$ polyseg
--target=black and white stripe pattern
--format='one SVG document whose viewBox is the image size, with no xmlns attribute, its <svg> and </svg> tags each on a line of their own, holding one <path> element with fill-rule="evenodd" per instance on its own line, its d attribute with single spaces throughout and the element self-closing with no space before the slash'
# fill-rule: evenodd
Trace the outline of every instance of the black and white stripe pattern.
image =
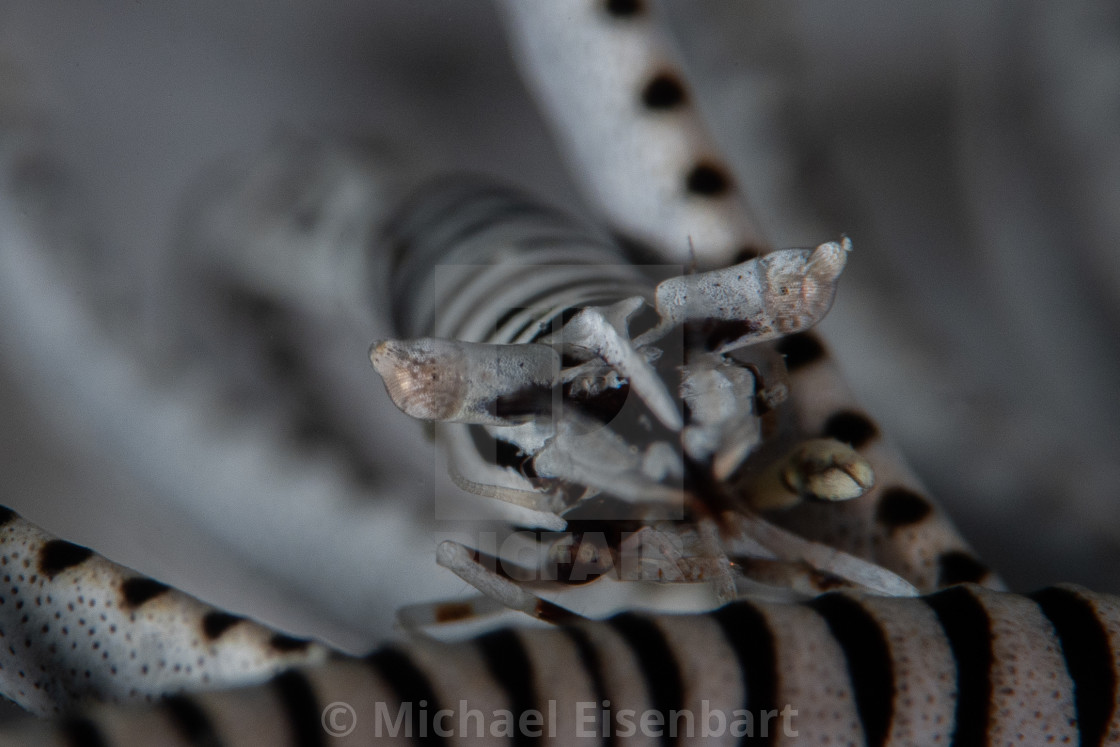
<svg viewBox="0 0 1120 747">
<path fill-rule="evenodd" d="M 22 723 L 0 734 L 0 744 L 151 744 L 244 747 L 261 744 L 372 744 L 376 734 L 402 742 L 455 745 L 473 740 L 481 723 L 483 744 L 523 744 L 535 741 L 537 726 L 556 744 L 689 744 L 852 744 L 885 747 L 903 745 L 1120 744 L 1120 715 L 1116 674 L 1120 659 L 1120 600 L 1061 585 L 1024 597 L 965 584 L 919 599 L 889 599 L 834 592 L 802 604 L 734 603 L 708 614 L 654 617 L 635 613 L 548 630 L 502 630 L 462 643 L 421 642 L 383 649 L 363 659 L 338 658 L 317 667 L 284 672 L 265 685 L 245 690 L 176 697 L 148 711 L 101 707 L 57 725 Z M 354 731 L 336 738 L 322 709 L 340 702 L 353 708 Z M 505 734 L 494 713 L 505 710 L 527 727 Z M 752 740 L 730 733 L 731 722 L 745 732 Z M 721 733 L 717 712 L 727 719 Z M 462 717 L 472 708 L 482 716 Z"/>
<path fill-rule="evenodd" d="M 650 282 L 611 238 L 511 188 L 480 177 L 464 175 L 439 180 L 413 196 L 389 222 L 384 233 L 384 242 L 393 262 L 387 279 L 397 333 L 403 337 L 434 337 L 469 341 L 503 343 L 526 342 L 551 329 L 549 322 L 575 307 L 613 302 L 629 296 L 649 294 Z"/>
<path fill-rule="evenodd" d="M 476 176 L 463 175 L 443 178 L 418 191 L 388 222 L 382 239 L 392 260 L 386 280 L 393 302 L 394 321 L 399 336 L 503 345 L 531 344 L 560 329 L 581 309 L 611 305 L 626 298 L 650 299 L 654 283 L 611 238 L 513 189 Z M 553 396 L 559 392 L 559 367 L 576 365 L 538 344 L 532 352 L 548 354 L 543 363 L 514 361 L 505 368 L 536 373 L 513 391 L 484 391 L 482 404 L 466 409 L 481 409 L 500 422 L 500 428 L 458 422 L 438 423 L 436 433 L 449 452 L 451 467 L 460 477 L 458 485 L 484 494 L 497 485 L 528 497 L 542 489 L 532 481 L 537 476 L 523 465 L 537 452 L 503 426 L 544 416 L 554 407 Z M 370 355 L 398 407 L 402 396 L 437 405 L 463 402 L 465 357 L 480 352 L 480 347 L 464 352 L 464 362 L 448 365 L 426 356 L 393 355 L 394 341 L 375 345 Z M 485 349 L 492 358 L 502 354 L 498 347 Z M 668 402 L 669 416 L 678 415 Z M 488 372 L 476 378 L 489 380 Z"/>
<path fill-rule="evenodd" d="M 874 562 L 896 572 L 921 589 L 931 590 L 959 583 L 977 583 L 999 589 L 1004 587 L 998 578 L 975 554 L 870 416 L 859 407 L 821 337 L 812 331 L 785 337 L 774 345 L 783 356 L 789 373 L 790 407 L 795 431 L 809 436 L 831 437 L 852 446 L 870 463 L 876 474 L 876 484 L 867 493 L 851 501 L 823 506 L 806 502 L 780 515 L 774 515 L 774 520 L 804 536 Z"/>
</svg>

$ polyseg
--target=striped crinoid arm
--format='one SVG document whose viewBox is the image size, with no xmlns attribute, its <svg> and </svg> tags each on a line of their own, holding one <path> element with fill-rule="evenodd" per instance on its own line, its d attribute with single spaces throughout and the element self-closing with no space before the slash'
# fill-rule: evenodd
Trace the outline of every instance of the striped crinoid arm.
<svg viewBox="0 0 1120 747">
<path fill-rule="evenodd" d="M 925 597 L 902 599 L 833 592 L 799 604 L 740 601 L 706 614 L 652 616 L 634 613 L 540 630 L 500 630 L 454 644 L 425 640 L 380 649 L 363 658 L 338 657 L 318 666 L 291 669 L 255 687 L 174 697 L 152 708 L 96 707 L 57 723 L 25 722 L 0 730 L 0 744 L 69 747 L 76 744 L 254 747 L 258 745 L 368 745 L 376 743 L 518 744 L 545 738 L 554 745 L 606 743 L 733 745 L 751 741 L 774 745 L 842 743 L 886 747 L 940 744 L 1119 744 L 1117 676 L 1120 641 L 1120 599 L 1062 585 L 1026 597 L 963 584 Z"/>
<path fill-rule="evenodd" d="M 924 590 L 968 582 L 1002 589 L 1003 583 L 969 549 L 947 516 L 925 490 L 896 447 L 891 444 L 874 421 L 860 408 L 819 332 L 795 334 L 778 342 L 775 347 L 784 355 L 789 374 L 796 431 L 828 437 L 850 444 L 871 464 L 876 476 L 875 486 L 864 495 L 851 501 L 820 506 L 804 502 L 787 510 L 778 521 L 804 535 L 888 567 Z"/>
<path fill-rule="evenodd" d="M 617 232 L 664 261 L 698 264 L 703 270 L 769 251 L 746 206 L 744 197 L 705 128 L 691 91 L 651 4 L 645 0 L 575 0 L 562 3 L 502 3 L 512 44 L 526 81 L 547 113 L 575 174 Z M 789 367 L 793 438 L 830 437 L 855 446 L 877 473 L 875 488 L 843 505 L 813 506 L 771 516 L 778 523 L 789 521 L 803 535 L 879 563 L 925 590 L 966 580 L 999 588 L 1002 582 L 985 567 L 863 409 L 855 401 L 816 333 L 805 333 L 775 343 Z"/>
<path fill-rule="evenodd" d="M 257 682 L 293 665 L 324 661 L 329 650 L 317 643 L 291 637 L 244 618 L 214 608 L 193 597 L 116 564 L 79 545 L 55 538 L 9 509 L 0 508 L 0 693 L 29 711 L 43 716 L 69 710 L 87 701 L 147 702 L 182 691 L 232 687 Z"/>
</svg>

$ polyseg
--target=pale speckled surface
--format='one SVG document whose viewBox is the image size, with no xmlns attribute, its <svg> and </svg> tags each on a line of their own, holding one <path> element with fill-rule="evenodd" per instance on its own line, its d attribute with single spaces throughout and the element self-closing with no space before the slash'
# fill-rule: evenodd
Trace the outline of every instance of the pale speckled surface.
<svg viewBox="0 0 1120 747">
<path fill-rule="evenodd" d="M 3 518 L 0 564 L 0 635 L 6 645 L 0 652 L 0 670 L 6 694 L 36 715 L 56 715 L 92 697 L 111 702 L 151 702 L 163 695 L 183 690 L 228 687 L 254 683 L 292 665 L 323 662 L 327 652 L 323 646 L 275 636 L 275 632 L 246 620 L 225 619 L 207 624 L 212 607 L 110 562 L 84 548 L 59 540 L 10 512 Z"/>
</svg>

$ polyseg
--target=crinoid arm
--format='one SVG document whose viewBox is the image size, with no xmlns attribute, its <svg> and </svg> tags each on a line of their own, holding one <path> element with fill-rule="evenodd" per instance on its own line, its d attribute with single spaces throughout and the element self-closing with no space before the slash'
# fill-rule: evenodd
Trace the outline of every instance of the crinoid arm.
<svg viewBox="0 0 1120 747">
<path fill-rule="evenodd" d="M 0 632 L 7 643 L 0 654 L 0 693 L 34 714 L 49 715 L 72 709 L 90 700 L 124 703 L 143 702 L 185 691 L 230 687 L 259 682 L 292 665 L 322 663 L 331 652 L 320 643 L 294 638 L 247 619 L 214 608 L 189 595 L 116 564 L 82 546 L 56 538 L 7 508 L 0 507 L 0 553 L 6 586 L 0 605 Z"/>
</svg>

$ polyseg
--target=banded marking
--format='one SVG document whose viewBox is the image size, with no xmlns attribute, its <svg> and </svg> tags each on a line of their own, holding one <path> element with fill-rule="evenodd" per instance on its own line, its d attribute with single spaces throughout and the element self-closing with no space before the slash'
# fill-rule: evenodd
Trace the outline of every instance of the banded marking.
<svg viewBox="0 0 1120 747">
<path fill-rule="evenodd" d="M 392 220 L 386 226 L 384 233 L 391 238 L 390 245 L 393 260 L 392 271 L 396 274 L 410 259 L 408 255 L 414 246 L 427 244 L 425 258 L 440 256 L 448 253 L 448 248 L 461 244 L 492 226 L 498 217 L 518 217 L 541 215 L 551 219 L 562 218 L 562 214 L 550 207 L 540 206 L 519 193 L 511 201 L 508 191 L 478 182 L 477 188 L 462 190 L 432 209 L 426 209 L 422 220 L 412 221 Z M 429 236 L 433 227 L 452 227 L 451 231 L 440 230 L 438 241 L 432 241 Z M 429 198 L 422 189 L 412 200 L 423 205 Z M 411 216 L 413 211 L 405 209 L 400 214 Z"/>
<path fill-rule="evenodd" d="M 400 703 L 412 703 L 412 721 L 410 725 L 411 733 L 429 735 L 419 741 L 424 744 L 436 746 L 447 745 L 447 739 L 435 734 L 431 724 L 421 723 L 421 710 L 418 706 L 422 701 L 428 703 L 427 712 L 437 713 L 441 708 L 429 679 L 416 665 L 406 651 L 390 646 L 373 653 L 364 660 L 390 688 Z"/>
<path fill-rule="evenodd" d="M 662 743 L 669 745 L 676 744 L 677 738 L 670 735 L 670 712 L 683 710 L 684 704 L 684 686 L 681 670 L 674 652 L 664 635 L 651 619 L 632 613 L 623 613 L 607 619 L 607 623 L 622 637 L 637 659 L 651 702 L 652 710 L 660 712 L 666 726 L 661 736 Z"/>
<path fill-rule="evenodd" d="M 288 719 L 294 744 L 298 747 L 319 747 L 324 744 L 320 706 L 311 683 L 305 675 L 296 670 L 287 670 L 273 678 L 269 683 L 281 703 Z"/>
<path fill-rule="evenodd" d="M 688 99 L 684 86 L 679 77 L 671 71 L 662 71 L 654 76 L 644 87 L 641 96 L 641 100 L 646 107 L 652 110 L 670 110 L 686 104 Z"/>
<path fill-rule="evenodd" d="M 73 717 L 65 719 L 60 727 L 61 737 L 69 747 L 110 747 L 109 743 L 105 738 L 97 724 L 90 719 L 79 717 Z"/>
<path fill-rule="evenodd" d="M 987 612 L 974 593 L 965 587 L 954 587 L 923 598 L 924 602 L 932 608 L 948 640 L 957 669 L 957 695 L 952 742 L 953 747 L 968 747 L 988 745 L 993 690 L 991 676 L 993 659 L 991 622 Z"/>
<path fill-rule="evenodd" d="M 1058 587 L 1051 587 L 1028 595 L 1040 608 L 1053 625 L 1060 643 L 1067 670 L 1074 684 L 1074 698 L 1082 745 L 1103 745 L 1116 705 L 1117 689 L 1117 676 L 1112 664 L 1114 659 L 1107 631 L 1091 602 L 1075 591 Z"/>
<path fill-rule="evenodd" d="M 711 613 L 711 617 L 718 623 L 727 642 L 735 653 L 742 673 L 741 677 L 744 694 L 743 708 L 749 713 L 763 713 L 778 709 L 778 699 L 779 673 L 777 667 L 774 637 L 763 613 L 753 604 L 740 600 Z M 772 744 L 771 736 L 752 739 L 751 744 Z M 747 744 L 748 737 L 744 736 L 740 744 Z"/>
<path fill-rule="evenodd" d="M 862 448 L 879 436 L 878 427 L 867 416 L 853 410 L 842 410 L 830 416 L 824 425 L 822 435 L 845 443 L 858 450 Z"/>
<path fill-rule="evenodd" d="M 685 182 L 688 193 L 703 197 L 711 198 L 723 196 L 732 190 L 733 184 L 731 178 L 724 168 L 712 161 L 701 161 L 692 167 L 688 173 Z"/>
<path fill-rule="evenodd" d="M 894 705 L 896 692 L 893 664 L 885 634 L 881 626 L 857 600 L 840 593 L 828 593 L 811 601 L 806 604 L 825 619 L 831 632 L 843 651 L 860 720 L 869 747 L 882 747 L 886 744 L 894 716 Z"/>
<path fill-rule="evenodd" d="M 955 550 L 942 553 L 938 559 L 939 574 L 938 579 L 938 585 L 944 587 L 964 583 L 978 583 L 990 573 L 990 569 L 971 554 L 963 551 Z"/>
<path fill-rule="evenodd" d="M 194 747 L 222 747 L 223 741 L 217 732 L 212 721 L 201 706 L 191 698 L 181 695 L 167 697 L 160 705 L 166 712 L 170 721 L 179 735 Z"/>
<path fill-rule="evenodd" d="M 933 512 L 933 507 L 927 500 L 917 493 L 905 487 L 895 486 L 886 489 L 882 492 L 876 512 L 876 520 L 892 531 L 921 522 Z M 958 571 L 953 571 L 950 575 L 954 577 L 962 575 L 968 576 L 968 572 L 962 568 Z M 974 581 L 978 578 L 960 578 L 959 581 Z"/>
<path fill-rule="evenodd" d="M 307 639 L 299 638 L 277 633 L 271 636 L 269 640 L 269 646 L 273 649 L 280 652 L 286 653 L 298 651 L 304 651 L 310 647 L 311 641 Z"/>
<path fill-rule="evenodd" d="M 732 261 L 733 264 L 740 264 L 755 259 L 763 255 L 761 250 L 751 246 L 744 246 L 736 252 Z"/>
<path fill-rule="evenodd" d="M 606 12 L 613 16 L 623 18 L 631 17 L 639 15 L 644 12 L 645 8 L 643 0 L 607 0 L 604 4 Z"/>
<path fill-rule="evenodd" d="M 590 679 L 595 700 L 600 707 L 595 709 L 599 734 L 605 735 L 604 744 L 611 747 L 616 744 L 615 730 L 609 728 L 614 718 L 614 710 L 607 696 L 606 682 L 603 670 L 602 660 L 597 649 L 587 634 L 582 628 L 567 624 L 559 629 L 575 646 L 582 667 Z M 603 703 L 609 703 L 604 708 Z"/>
<path fill-rule="evenodd" d="M 504 693 L 516 723 L 520 725 L 523 713 L 537 709 L 538 701 L 531 661 L 519 635 L 513 629 L 503 629 L 484 635 L 475 641 L 491 676 Z M 534 742 L 536 738 L 528 736 L 523 729 L 516 729 L 512 744 L 525 745 Z"/>
<path fill-rule="evenodd" d="M 391 263 L 391 269 L 394 273 L 405 260 L 407 251 L 413 247 L 413 234 L 423 230 L 418 226 L 401 226 L 391 220 L 385 227 L 384 232 L 388 235 L 398 235 L 399 240 L 392 243 Z M 424 223 L 429 224 L 441 224 L 457 217 L 463 208 L 470 205 L 475 196 L 465 192 L 459 197 L 441 205 L 434 215 L 426 215 Z M 482 187 L 474 194 L 484 198 L 504 196 L 504 193 L 497 189 Z M 413 197 L 417 203 L 427 198 L 421 192 Z M 403 210 L 401 215 L 408 214 Z"/>
<path fill-rule="evenodd" d="M 54 539 L 45 543 L 39 551 L 38 563 L 40 571 L 49 579 L 53 579 L 57 574 L 69 568 L 80 565 L 94 555 L 93 551 L 88 548 L 64 540 Z"/>
<path fill-rule="evenodd" d="M 169 591 L 170 586 L 146 577 L 134 577 L 124 580 L 121 585 L 122 601 L 122 607 L 129 608 L 136 608 Z"/>
<path fill-rule="evenodd" d="M 809 332 L 803 332 L 787 336 L 776 341 L 775 348 L 779 353 L 785 356 L 786 368 L 790 373 L 815 363 L 827 357 L 827 351 L 817 336 Z"/>
<path fill-rule="evenodd" d="M 232 627 L 245 619 L 244 617 L 216 610 L 206 614 L 203 618 L 202 623 L 203 633 L 207 639 L 213 641 L 220 637 Z"/>
</svg>

